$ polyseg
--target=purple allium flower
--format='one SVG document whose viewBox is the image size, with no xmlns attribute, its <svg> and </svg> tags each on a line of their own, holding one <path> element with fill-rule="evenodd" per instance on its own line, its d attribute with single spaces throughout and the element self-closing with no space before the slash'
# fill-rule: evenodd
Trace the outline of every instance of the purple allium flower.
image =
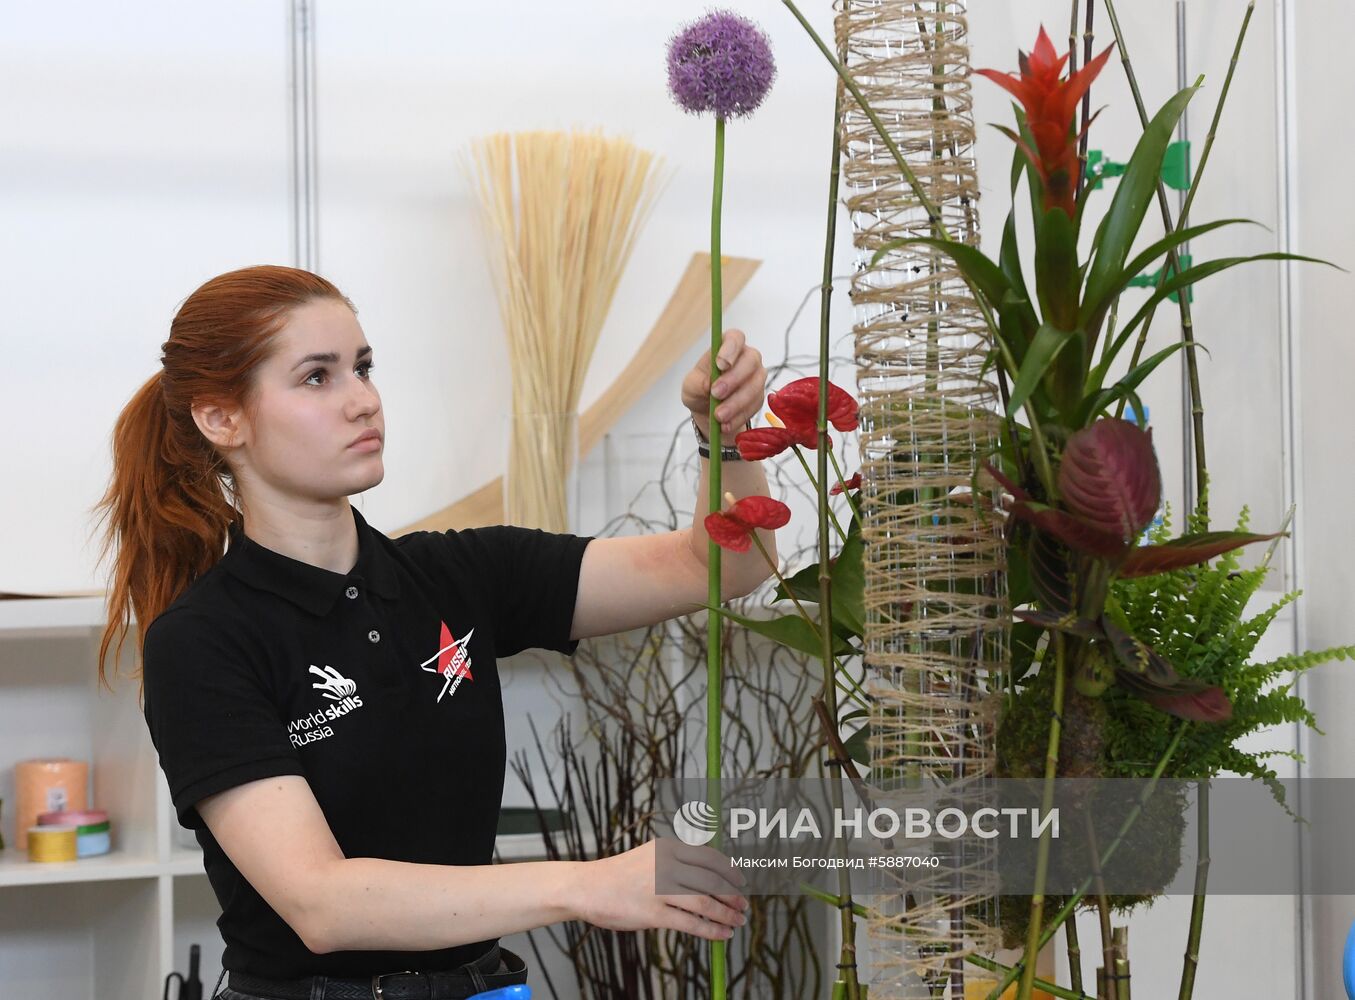
<svg viewBox="0 0 1355 1000">
<path fill-rule="evenodd" d="M 669 88 L 677 104 L 694 115 L 712 111 L 719 118 L 748 116 L 761 104 L 776 75 L 776 68 L 767 37 L 754 23 L 729 11 L 717 10 L 685 27 L 670 41 L 668 53 Z"/>
</svg>

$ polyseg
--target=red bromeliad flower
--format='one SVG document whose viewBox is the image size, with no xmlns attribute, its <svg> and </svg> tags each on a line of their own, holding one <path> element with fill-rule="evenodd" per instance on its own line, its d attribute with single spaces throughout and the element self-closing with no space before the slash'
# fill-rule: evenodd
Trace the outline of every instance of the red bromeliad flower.
<svg viewBox="0 0 1355 1000">
<path fill-rule="evenodd" d="M 736 435 L 736 444 L 744 460 L 759 460 L 775 456 L 793 445 L 816 449 L 818 441 L 817 426 L 819 383 L 818 377 L 807 377 L 794 381 L 768 396 L 768 402 L 775 420 L 782 425 L 748 430 Z M 838 431 L 846 432 L 858 427 L 858 405 L 848 392 L 829 382 L 827 420 Z"/>
<path fill-rule="evenodd" d="M 1068 79 L 1061 79 L 1061 73 L 1069 55 L 1058 56 L 1043 26 L 1031 54 L 1019 53 L 1020 76 L 984 68 L 977 71 L 1013 94 L 1024 108 L 1038 151 L 1032 151 L 1017 135 L 1016 139 L 1039 174 L 1044 186 L 1043 208 L 1061 207 L 1071 219 L 1075 213 L 1075 195 L 1081 167 L 1077 154 L 1078 137 L 1073 129 L 1076 106 L 1099 73 L 1113 48 L 1113 44 Z"/>
<path fill-rule="evenodd" d="M 714 512 L 707 515 L 704 524 L 709 537 L 723 548 L 738 552 L 747 551 L 751 544 L 754 530 L 758 528 L 771 529 L 779 528 L 790 522 L 790 508 L 782 502 L 766 496 L 755 495 L 742 498 L 725 511 Z"/>
<path fill-rule="evenodd" d="M 840 482 L 832 486 L 830 490 L 830 495 L 838 495 L 851 490 L 860 490 L 862 483 L 861 473 L 858 470 L 849 480 L 844 483 Z"/>
</svg>

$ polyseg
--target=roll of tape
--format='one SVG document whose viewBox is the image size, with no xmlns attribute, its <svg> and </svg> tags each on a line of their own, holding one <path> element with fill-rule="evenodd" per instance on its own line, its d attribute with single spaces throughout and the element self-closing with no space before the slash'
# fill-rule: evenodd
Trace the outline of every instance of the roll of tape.
<svg viewBox="0 0 1355 1000">
<path fill-rule="evenodd" d="M 33 862 L 52 862 L 75 861 L 78 855 L 76 827 L 71 825 L 63 826 L 33 826 L 26 831 L 29 860 Z"/>
<path fill-rule="evenodd" d="M 75 826 L 77 834 L 77 856 L 81 858 L 107 854 L 111 847 L 111 826 L 106 812 L 101 809 L 81 812 L 70 811 L 44 813 L 38 817 L 38 827 L 61 826 Z"/>
<path fill-rule="evenodd" d="M 15 779 L 17 798 L 17 811 L 15 823 L 17 847 L 26 848 L 29 828 L 35 826 L 40 815 L 45 813 L 67 811 L 84 811 L 87 807 L 88 766 L 86 762 L 64 758 L 19 761 L 15 768 Z"/>
</svg>

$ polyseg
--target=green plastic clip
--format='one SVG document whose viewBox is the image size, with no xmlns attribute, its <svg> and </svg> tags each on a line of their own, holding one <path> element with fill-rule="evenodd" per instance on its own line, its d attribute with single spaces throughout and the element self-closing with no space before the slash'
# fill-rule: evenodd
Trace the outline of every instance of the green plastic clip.
<svg viewBox="0 0 1355 1000">
<path fill-rule="evenodd" d="M 1162 274 L 1161 268 L 1154 272 L 1133 277 L 1129 282 L 1129 287 L 1138 287 L 1155 288 L 1158 284 Z M 1182 270 L 1189 269 L 1192 265 L 1192 256 L 1188 254 L 1182 254 L 1177 257 Z M 1193 303 L 1193 285 L 1186 286 L 1187 301 Z M 1169 293 L 1169 299 L 1173 302 L 1179 302 L 1179 290 Z"/>
<path fill-rule="evenodd" d="M 1166 149 L 1161 170 L 1161 178 L 1168 187 L 1181 191 L 1188 190 L 1190 185 L 1190 141 L 1178 141 L 1170 144 Z M 1087 177 L 1092 190 L 1099 188 L 1105 178 L 1118 177 L 1124 174 L 1128 165 L 1108 160 L 1102 150 L 1088 150 Z"/>
</svg>

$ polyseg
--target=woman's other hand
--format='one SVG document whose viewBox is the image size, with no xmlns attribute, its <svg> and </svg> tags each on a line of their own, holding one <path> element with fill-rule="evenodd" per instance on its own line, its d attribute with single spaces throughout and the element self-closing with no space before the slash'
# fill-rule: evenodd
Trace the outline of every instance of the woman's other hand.
<svg viewBox="0 0 1355 1000">
<path fill-rule="evenodd" d="M 729 858 L 710 847 L 690 847 L 670 838 L 655 839 L 617 856 L 582 863 L 578 871 L 575 907 L 580 919 L 606 929 L 624 931 L 669 928 L 712 940 L 728 940 L 736 927 L 746 923 L 747 899 L 738 892 L 747 882 L 740 873 L 730 867 Z M 664 865 L 664 882 L 692 890 L 692 894 L 657 894 L 655 887 L 656 865 Z"/>
</svg>

